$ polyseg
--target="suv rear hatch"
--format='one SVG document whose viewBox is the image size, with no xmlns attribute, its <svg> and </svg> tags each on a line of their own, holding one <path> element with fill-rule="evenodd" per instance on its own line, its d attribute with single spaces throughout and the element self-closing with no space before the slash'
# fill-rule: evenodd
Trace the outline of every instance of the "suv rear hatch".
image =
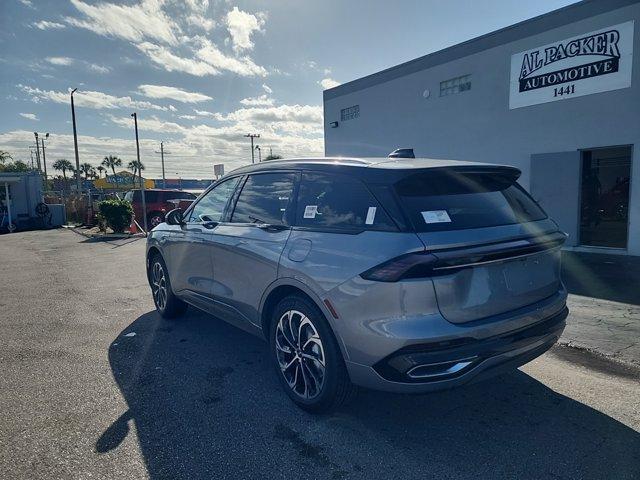
<svg viewBox="0 0 640 480">
<path fill-rule="evenodd" d="M 566 237 L 522 188 L 516 182 L 521 171 L 511 167 L 491 166 L 436 168 L 424 170 L 413 173 L 396 184 L 396 189 L 403 207 L 432 260 L 430 269 L 439 307 L 443 316 L 452 323 L 464 323 L 497 315 L 533 304 L 554 294 L 561 288 L 560 275 L 560 248 Z"/>
</svg>

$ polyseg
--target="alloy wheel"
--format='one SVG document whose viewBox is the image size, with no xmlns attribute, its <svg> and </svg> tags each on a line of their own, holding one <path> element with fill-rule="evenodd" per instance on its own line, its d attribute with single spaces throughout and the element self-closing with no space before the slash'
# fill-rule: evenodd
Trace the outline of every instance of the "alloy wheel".
<svg viewBox="0 0 640 480">
<path fill-rule="evenodd" d="M 152 271 L 152 293 L 157 307 L 161 310 L 165 309 L 167 301 L 167 289 L 165 273 L 163 268 L 160 262 L 156 261 L 153 266 Z"/>
<path fill-rule="evenodd" d="M 313 399 L 321 393 L 325 378 L 325 355 L 322 341 L 315 326 L 309 318 L 301 312 L 296 310 L 289 310 L 280 317 L 275 331 L 275 344 L 278 363 L 283 376 L 289 386 L 297 395 L 306 400 Z"/>
</svg>

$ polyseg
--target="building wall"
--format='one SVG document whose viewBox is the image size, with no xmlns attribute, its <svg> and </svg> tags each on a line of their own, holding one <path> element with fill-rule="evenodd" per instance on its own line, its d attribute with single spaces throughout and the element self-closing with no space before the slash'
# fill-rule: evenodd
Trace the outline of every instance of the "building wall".
<svg viewBox="0 0 640 480">
<path fill-rule="evenodd" d="M 325 155 L 385 156 L 397 147 L 413 147 L 417 157 L 447 158 L 514 165 L 522 170 L 521 184 L 530 188 L 530 164 L 532 155 L 618 145 L 635 145 L 633 150 L 628 252 L 640 256 L 640 134 L 640 2 L 492 48 L 455 60 L 339 96 L 324 96 Z M 635 20 L 633 56 L 632 87 L 509 110 L 510 63 L 512 54 L 624 22 Z M 440 82 L 471 73 L 472 90 L 457 94 L 439 97 Z M 360 117 L 339 123 L 339 128 L 331 128 L 329 123 L 340 120 L 340 109 L 359 104 Z M 427 88 L 431 95 L 425 99 L 424 92 Z"/>
</svg>

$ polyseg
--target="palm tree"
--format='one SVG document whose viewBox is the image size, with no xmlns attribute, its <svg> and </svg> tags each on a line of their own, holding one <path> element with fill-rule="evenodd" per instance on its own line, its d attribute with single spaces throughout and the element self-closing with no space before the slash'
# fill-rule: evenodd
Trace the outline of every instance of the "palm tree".
<svg viewBox="0 0 640 480">
<path fill-rule="evenodd" d="M 88 180 L 89 177 L 93 168 L 89 163 L 84 163 L 80 165 L 80 172 L 85 175 L 85 180 Z"/>
<path fill-rule="evenodd" d="M 65 185 L 67 185 L 67 177 L 66 175 L 67 171 L 73 172 L 73 164 L 69 161 L 65 159 L 57 159 L 53 164 L 53 168 L 58 171 L 62 171 L 63 177 L 64 177 Z"/>
<path fill-rule="evenodd" d="M 111 155 L 105 157 L 101 163 L 101 165 L 107 168 L 111 168 L 112 172 L 115 177 L 115 167 L 119 167 L 122 166 L 122 160 L 115 156 Z"/>
<path fill-rule="evenodd" d="M 102 176 L 102 172 L 106 171 L 106 168 L 101 165 L 97 167 L 98 174 L 98 178 L 101 178 Z"/>
<path fill-rule="evenodd" d="M 140 186 L 142 189 L 142 172 L 145 168 L 144 164 L 140 161 L 136 160 L 132 161 L 130 161 L 127 166 L 127 168 L 133 172 L 133 183 L 135 187 L 135 181 L 136 173 L 139 172 L 140 178 Z"/>
</svg>

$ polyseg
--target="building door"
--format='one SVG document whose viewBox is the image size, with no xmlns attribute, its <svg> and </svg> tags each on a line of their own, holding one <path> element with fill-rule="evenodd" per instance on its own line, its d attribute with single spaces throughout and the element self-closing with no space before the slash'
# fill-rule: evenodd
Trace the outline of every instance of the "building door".
<svg viewBox="0 0 640 480">
<path fill-rule="evenodd" d="M 616 248 L 627 248 L 629 199 L 631 164 L 631 146 L 602 148 L 582 151 L 581 195 L 580 212 L 580 245 Z"/>
</svg>

